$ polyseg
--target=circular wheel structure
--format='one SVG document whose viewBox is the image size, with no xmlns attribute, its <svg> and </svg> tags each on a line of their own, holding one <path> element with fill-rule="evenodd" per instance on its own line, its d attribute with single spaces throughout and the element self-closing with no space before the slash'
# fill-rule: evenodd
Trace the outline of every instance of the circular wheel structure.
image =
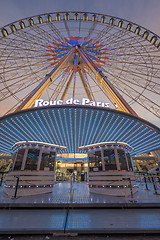
<svg viewBox="0 0 160 240">
<path fill-rule="evenodd" d="M 160 38 L 150 31 L 134 23 L 114 17 L 100 14 L 80 12 L 55 12 L 26 18 L 5 26 L 1 29 L 0 46 L 0 102 L 2 111 L 1 114 L 5 114 L 19 110 L 29 108 L 34 106 L 35 99 L 42 98 L 46 100 L 65 100 L 70 98 L 77 99 L 87 98 L 91 101 L 109 101 L 110 107 L 136 115 L 136 113 L 143 118 L 155 121 L 160 117 L 159 95 L 160 93 Z"/>
</svg>

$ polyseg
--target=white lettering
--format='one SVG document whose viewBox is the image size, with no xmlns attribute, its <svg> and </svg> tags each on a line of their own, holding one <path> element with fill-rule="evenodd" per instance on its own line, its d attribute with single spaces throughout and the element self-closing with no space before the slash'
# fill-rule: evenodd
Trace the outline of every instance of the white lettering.
<svg viewBox="0 0 160 240">
<path fill-rule="evenodd" d="M 91 101 L 89 105 L 91 106 L 95 106 L 96 105 L 95 101 Z"/>
<path fill-rule="evenodd" d="M 83 98 L 82 101 L 82 105 L 86 105 L 91 101 L 89 99 Z"/>
<path fill-rule="evenodd" d="M 73 102 L 73 98 L 71 98 L 67 100 L 66 103 L 67 104 L 72 104 Z"/>
<path fill-rule="evenodd" d="M 50 103 L 49 105 L 53 106 L 51 105 L 56 105 L 56 101 L 50 101 Z"/>
<path fill-rule="evenodd" d="M 74 100 L 73 103 L 77 105 L 78 104 L 81 102 L 78 100 Z"/>
<path fill-rule="evenodd" d="M 97 106 L 101 106 L 101 102 L 97 102 Z"/>
<path fill-rule="evenodd" d="M 43 99 L 37 99 L 35 102 L 35 107 L 42 106 L 44 105 L 42 105 Z"/>
<path fill-rule="evenodd" d="M 103 100 L 102 103 L 102 107 L 105 107 L 105 104 Z"/>
<path fill-rule="evenodd" d="M 49 101 L 44 101 L 43 104 L 43 106 L 48 106 L 49 105 Z"/>
<path fill-rule="evenodd" d="M 108 108 L 109 108 L 109 103 L 105 103 L 105 107 Z"/>
<path fill-rule="evenodd" d="M 109 108 L 109 103 L 105 103 L 104 101 L 100 102 L 90 101 L 89 99 L 85 98 L 83 98 L 81 103 L 80 104 L 80 100 L 77 99 L 73 100 L 73 98 L 71 98 L 67 100 L 66 101 L 65 103 L 68 104 L 72 105 L 73 104 L 77 105 L 79 104 L 93 106 L 99 106 L 107 108 Z M 37 99 L 35 102 L 35 107 L 39 107 L 46 106 L 51 105 L 49 106 L 56 105 L 63 105 L 64 103 L 62 100 L 46 101 L 45 99 L 45 101 L 42 99 Z"/>
<path fill-rule="evenodd" d="M 63 101 L 62 100 L 58 100 L 57 103 L 57 105 L 62 105 L 63 103 Z"/>
</svg>

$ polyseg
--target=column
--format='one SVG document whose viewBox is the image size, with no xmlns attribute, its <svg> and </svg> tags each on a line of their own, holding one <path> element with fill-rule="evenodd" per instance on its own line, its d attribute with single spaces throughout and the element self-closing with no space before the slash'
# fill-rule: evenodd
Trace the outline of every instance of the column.
<svg viewBox="0 0 160 240">
<path fill-rule="evenodd" d="M 14 170 L 15 163 L 17 159 L 18 151 L 17 149 L 17 152 L 15 154 L 14 161 L 12 158 L 13 162 L 12 170 Z"/>
<path fill-rule="evenodd" d="M 37 171 L 39 171 L 40 170 L 40 166 L 42 158 L 42 148 L 41 146 L 39 153 L 37 165 Z"/>
<path fill-rule="evenodd" d="M 87 155 L 88 167 L 88 177 L 89 175 L 90 170 L 89 167 L 89 155 L 90 153 L 88 149 Z"/>
<path fill-rule="evenodd" d="M 125 154 L 125 158 L 127 166 L 128 172 L 129 170 L 128 159 L 126 153 L 124 149 Z"/>
<path fill-rule="evenodd" d="M 56 161 L 57 155 L 57 151 L 55 149 L 55 154 L 54 167 L 54 174 L 56 170 Z"/>
<path fill-rule="evenodd" d="M 25 150 L 22 162 L 21 170 L 24 170 L 27 158 L 29 148 L 27 147 Z"/>
<path fill-rule="evenodd" d="M 104 158 L 104 149 L 101 149 L 101 153 L 102 167 L 102 171 L 105 171 L 105 167 Z"/>
<path fill-rule="evenodd" d="M 120 171 L 120 166 L 119 162 L 118 153 L 116 148 L 114 148 L 115 158 L 116 160 L 117 170 Z"/>
</svg>

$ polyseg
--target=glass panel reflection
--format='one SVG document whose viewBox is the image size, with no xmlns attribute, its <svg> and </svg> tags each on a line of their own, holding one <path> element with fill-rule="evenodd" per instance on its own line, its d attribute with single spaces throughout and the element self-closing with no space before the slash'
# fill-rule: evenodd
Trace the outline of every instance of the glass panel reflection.
<svg viewBox="0 0 160 240">
<path fill-rule="evenodd" d="M 126 161 L 125 154 L 124 150 L 117 150 L 118 154 L 119 161 L 120 165 L 120 169 L 123 170 L 128 170 Z"/>
<path fill-rule="evenodd" d="M 89 154 L 89 167 L 90 171 L 101 171 L 102 169 L 101 153 L 101 151 L 96 151 L 95 153 L 91 154 Z"/>
<path fill-rule="evenodd" d="M 16 161 L 14 166 L 14 170 L 21 170 L 21 167 L 22 163 L 25 150 L 26 149 L 19 149 L 18 152 L 17 157 L 15 161 Z"/>
<path fill-rule="evenodd" d="M 53 152 L 49 153 L 42 153 L 42 158 L 40 168 L 40 170 L 50 171 L 54 171 L 55 157 L 55 153 Z"/>
<path fill-rule="evenodd" d="M 37 165 L 39 153 L 39 150 L 37 149 L 29 149 L 28 152 L 25 166 L 25 170 L 35 170 L 37 169 Z"/>
<path fill-rule="evenodd" d="M 115 155 L 114 150 L 112 149 L 108 150 L 104 150 L 104 156 L 105 170 L 117 170 Z"/>
</svg>

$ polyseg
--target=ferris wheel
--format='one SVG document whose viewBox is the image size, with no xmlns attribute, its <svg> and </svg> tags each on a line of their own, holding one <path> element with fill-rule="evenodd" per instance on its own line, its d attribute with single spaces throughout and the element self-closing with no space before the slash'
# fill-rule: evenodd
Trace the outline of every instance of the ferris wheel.
<svg viewBox="0 0 160 240">
<path fill-rule="evenodd" d="M 110 102 L 110 107 L 119 110 L 144 117 L 146 113 L 157 118 L 160 118 L 160 105 L 159 101 L 160 91 L 160 37 L 148 30 L 134 23 L 118 18 L 102 14 L 79 12 L 57 12 L 25 18 L 7 25 L 0 29 L 1 34 L 0 39 L 0 104 L 3 110 L 3 115 L 14 111 L 33 107 L 35 99 L 42 98 L 48 100 L 64 100 L 69 98 L 78 99 L 86 97 L 92 102 L 104 100 Z"/>
</svg>

